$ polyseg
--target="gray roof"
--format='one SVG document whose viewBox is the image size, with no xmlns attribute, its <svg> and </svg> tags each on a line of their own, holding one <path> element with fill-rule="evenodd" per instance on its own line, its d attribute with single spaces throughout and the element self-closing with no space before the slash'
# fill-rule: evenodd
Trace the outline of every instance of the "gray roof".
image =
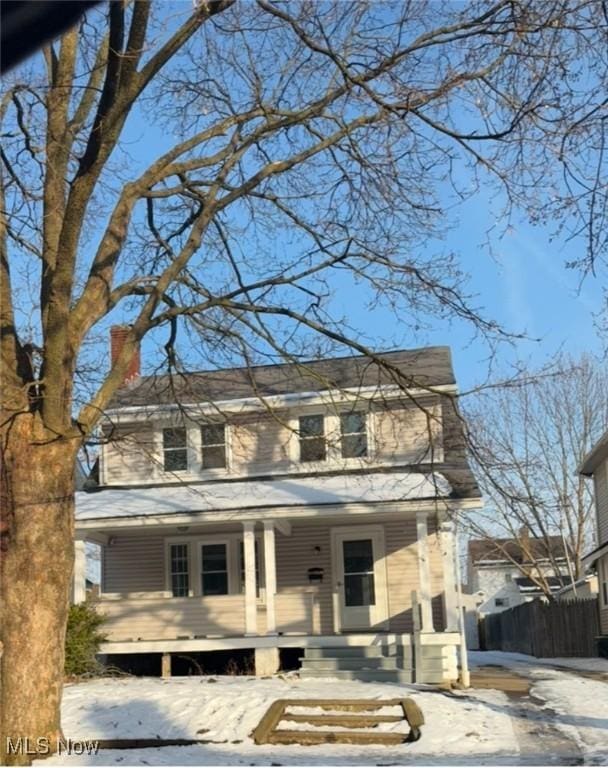
<svg viewBox="0 0 608 768">
<path fill-rule="evenodd" d="M 428 347 L 419 349 L 381 352 L 376 355 L 390 366 L 389 371 L 367 356 L 355 356 L 291 363 L 234 368 L 181 374 L 139 377 L 133 384 L 120 388 L 111 403 L 110 408 L 167 404 L 176 402 L 189 403 L 221 401 L 250 397 L 280 395 L 334 389 L 393 384 L 411 388 L 455 384 L 449 347 Z"/>
</svg>

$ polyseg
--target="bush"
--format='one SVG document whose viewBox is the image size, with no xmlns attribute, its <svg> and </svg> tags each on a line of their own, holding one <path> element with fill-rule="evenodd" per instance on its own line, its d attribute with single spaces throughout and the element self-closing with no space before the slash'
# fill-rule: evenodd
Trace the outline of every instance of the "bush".
<svg viewBox="0 0 608 768">
<path fill-rule="evenodd" d="M 96 658 L 100 645 L 107 637 L 98 630 L 104 621 L 104 617 L 97 613 L 91 604 L 84 602 L 70 607 L 68 617 L 65 647 L 65 675 L 70 676 L 78 676 L 95 674 L 102 672 L 102 667 Z"/>
</svg>

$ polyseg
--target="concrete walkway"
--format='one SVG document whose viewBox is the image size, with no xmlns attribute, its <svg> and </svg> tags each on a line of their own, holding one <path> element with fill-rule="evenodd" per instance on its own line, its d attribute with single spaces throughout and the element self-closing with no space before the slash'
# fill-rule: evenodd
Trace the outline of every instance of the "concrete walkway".
<svg viewBox="0 0 608 768">
<path fill-rule="evenodd" d="M 544 701 L 530 694 L 531 680 L 506 668 L 492 665 L 475 667 L 471 674 L 471 688 L 476 689 L 493 689 L 505 693 L 509 700 L 509 712 L 520 749 L 518 764 L 527 766 L 544 765 L 583 765 L 584 759 L 578 745 L 551 721 L 558 714 L 547 707 Z"/>
</svg>

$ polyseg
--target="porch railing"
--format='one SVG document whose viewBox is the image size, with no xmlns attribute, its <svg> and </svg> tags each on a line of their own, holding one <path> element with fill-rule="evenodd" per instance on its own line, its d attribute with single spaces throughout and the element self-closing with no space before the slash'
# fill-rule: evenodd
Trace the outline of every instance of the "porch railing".
<svg viewBox="0 0 608 768">
<path fill-rule="evenodd" d="M 179 639 L 202 637 L 230 637 L 245 635 L 245 598 L 243 594 L 197 597 L 173 597 L 167 592 L 137 593 L 102 595 L 94 601 L 98 611 L 107 618 L 103 628 L 109 642 L 136 640 Z M 286 634 L 320 634 L 320 608 L 317 591 L 314 587 L 296 588 L 280 590 L 275 597 L 277 631 Z M 262 636 L 266 631 L 266 605 L 258 600 L 257 631 Z"/>
</svg>

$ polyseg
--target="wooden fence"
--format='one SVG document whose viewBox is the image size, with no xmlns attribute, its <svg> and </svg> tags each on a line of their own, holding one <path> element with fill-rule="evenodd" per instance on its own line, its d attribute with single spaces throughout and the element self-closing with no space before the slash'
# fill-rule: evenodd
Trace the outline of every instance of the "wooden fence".
<svg viewBox="0 0 608 768">
<path fill-rule="evenodd" d="M 486 615 L 481 624 L 481 643 L 484 650 L 498 650 L 523 653 L 539 657 L 590 657 L 598 655 L 596 639 L 600 633 L 597 599 L 582 599 L 578 600 L 545 603 L 538 599 L 495 614 Z"/>
</svg>

